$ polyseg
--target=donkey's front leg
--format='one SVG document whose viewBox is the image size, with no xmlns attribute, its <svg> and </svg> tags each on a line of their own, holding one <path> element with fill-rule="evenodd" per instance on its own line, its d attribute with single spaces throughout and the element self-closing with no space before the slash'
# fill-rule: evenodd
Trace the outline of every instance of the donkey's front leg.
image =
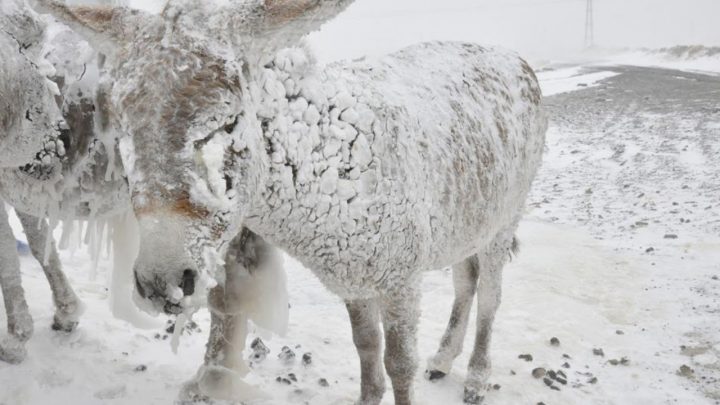
<svg viewBox="0 0 720 405">
<path fill-rule="evenodd" d="M 386 370 L 392 382 L 395 402 L 396 405 L 408 405 L 412 404 L 413 381 L 417 370 L 417 332 L 420 313 L 420 303 L 419 276 L 414 276 L 392 294 L 386 295 L 383 299 L 381 307 L 382 317 L 385 336 L 385 364 Z"/>
<path fill-rule="evenodd" d="M 376 300 L 347 301 L 346 305 L 352 326 L 353 340 L 360 358 L 361 368 L 361 396 L 357 405 L 376 405 L 380 403 L 385 390 L 384 372 L 381 360 L 382 349 L 381 345 L 382 339 L 380 325 L 379 309 Z"/>
<path fill-rule="evenodd" d="M 213 399 L 226 400 L 234 399 L 236 385 L 243 384 L 237 379 L 247 373 L 247 367 L 242 358 L 242 352 L 245 344 L 244 339 L 246 335 L 247 321 L 243 315 L 229 313 L 228 306 L 228 299 L 225 286 L 219 285 L 209 292 L 208 303 L 211 314 L 211 324 L 203 365 L 194 379 L 188 382 L 182 387 L 177 403 L 182 404 L 193 404 L 201 402 L 212 402 Z"/>
<path fill-rule="evenodd" d="M 7 315 L 7 326 L 9 336 L 0 343 L 0 361 L 12 363 L 20 363 L 25 357 L 26 353 L 24 344 L 31 336 L 33 332 L 33 322 L 25 298 L 21 282 L 20 264 L 17 252 L 16 241 L 9 224 L 3 201 L 0 199 L 0 284 Z"/>
<path fill-rule="evenodd" d="M 478 284 L 478 258 L 474 255 L 453 266 L 453 278 L 455 297 L 449 322 L 445 333 L 441 341 L 437 354 L 429 360 L 426 375 L 431 381 L 443 378 L 450 372 L 453 361 L 461 354 L 466 333 L 471 308 Z"/>
<path fill-rule="evenodd" d="M 21 212 L 16 212 L 26 234 L 29 246 L 34 257 L 40 263 L 51 289 L 56 310 L 52 326 L 52 330 L 71 332 L 76 328 L 84 308 L 71 286 L 62 270 L 62 265 L 58 255 L 54 239 L 50 238 L 49 254 L 45 263 L 46 251 L 46 244 L 48 240 L 49 228 L 47 221 Z"/>
</svg>

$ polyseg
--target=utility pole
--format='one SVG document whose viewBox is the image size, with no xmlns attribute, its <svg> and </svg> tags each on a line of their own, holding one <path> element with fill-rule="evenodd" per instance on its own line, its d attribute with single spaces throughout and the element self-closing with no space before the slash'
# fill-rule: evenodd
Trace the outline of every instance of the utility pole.
<svg viewBox="0 0 720 405">
<path fill-rule="evenodd" d="M 585 39 L 585 48 L 592 48 L 594 45 L 594 27 L 593 4 L 593 0 L 587 0 L 586 16 Z"/>
</svg>

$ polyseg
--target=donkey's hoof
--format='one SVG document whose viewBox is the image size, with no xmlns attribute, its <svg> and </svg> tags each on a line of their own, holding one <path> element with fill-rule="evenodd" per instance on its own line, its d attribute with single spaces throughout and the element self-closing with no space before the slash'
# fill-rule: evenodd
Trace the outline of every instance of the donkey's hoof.
<svg viewBox="0 0 720 405">
<path fill-rule="evenodd" d="M 465 387 L 464 392 L 464 403 L 472 405 L 479 405 L 483 403 L 484 399 L 484 395 L 481 395 L 481 391 L 474 388 Z"/>
<path fill-rule="evenodd" d="M 210 404 L 214 402 L 207 396 L 201 393 L 198 382 L 193 380 L 184 384 L 181 389 L 178 397 L 174 404 L 180 405 L 203 404 Z"/>
<path fill-rule="evenodd" d="M 442 379 L 446 377 L 446 373 L 439 370 L 426 370 L 425 374 L 427 379 L 430 381 L 437 381 Z"/>
<path fill-rule="evenodd" d="M 19 364 L 23 362 L 27 355 L 27 352 L 23 341 L 11 336 L 4 339 L 0 344 L 0 361 L 12 364 Z"/>
<path fill-rule="evenodd" d="M 56 315 L 51 326 L 52 330 L 60 332 L 70 333 L 74 331 L 77 327 L 79 323 L 78 321 L 69 321 L 65 319 L 58 318 Z"/>
<path fill-rule="evenodd" d="M 80 316 L 85 312 L 85 307 L 81 301 L 76 300 L 69 303 L 58 307 L 54 316 L 53 323 L 51 326 L 52 330 L 69 333 L 74 331 L 78 325 Z"/>
</svg>

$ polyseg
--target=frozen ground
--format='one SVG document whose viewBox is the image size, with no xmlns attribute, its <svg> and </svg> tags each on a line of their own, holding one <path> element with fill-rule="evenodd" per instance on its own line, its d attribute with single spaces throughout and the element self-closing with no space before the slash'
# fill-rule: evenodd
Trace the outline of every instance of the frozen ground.
<svg viewBox="0 0 720 405">
<path fill-rule="evenodd" d="M 495 367 L 492 382 L 501 388 L 487 396 L 486 404 L 707 404 L 720 403 L 720 240 L 720 105 L 720 78 L 676 71 L 630 67 L 570 68 L 541 73 L 553 122 L 548 138 L 547 154 L 520 231 L 522 253 L 506 270 L 504 300 L 497 318 L 492 355 Z M 52 311 L 49 291 L 39 266 L 27 256 L 22 261 L 25 284 L 37 330 L 29 345 L 27 362 L 16 367 L 0 363 L 0 404 L 171 404 L 182 382 L 190 378 L 201 361 L 209 321 L 206 312 L 197 317 L 200 330 L 181 339 L 179 355 L 173 355 L 163 327 L 142 331 L 110 316 L 105 285 L 110 263 L 102 260 L 98 280 L 89 280 L 90 259 L 81 253 L 63 253 L 65 267 L 88 309 L 77 332 L 62 336 L 50 330 Z M 265 341 L 272 351 L 265 361 L 256 365 L 250 379 L 270 396 L 257 404 L 344 404 L 353 402 L 359 390 L 359 371 L 344 306 L 315 280 L 309 271 L 287 259 L 291 305 L 289 336 Z M 433 353 L 444 329 L 452 299 L 451 274 L 445 269 L 425 276 L 419 355 L 424 359 Z M 466 350 L 445 382 L 429 383 L 418 373 L 415 391 L 420 404 L 461 403 L 462 383 L 469 355 Z M 570 380 L 556 392 L 529 374 L 536 367 L 565 371 Z M 276 356 L 285 344 L 299 355 L 293 363 L 282 363 Z M 275 380 L 295 373 L 297 381 L 287 385 Z M 299 357 L 312 352 L 313 364 L 304 367 Z M 532 354 L 532 363 L 517 358 L 519 354 Z M 551 337 L 561 340 L 558 348 L 548 344 Z M 318 384 L 321 377 L 329 381 L 329 388 Z M 593 354 L 593 349 L 603 349 L 604 357 Z M 695 372 L 679 372 L 683 364 Z M 612 365 L 625 357 L 629 362 Z M 384 403 L 393 403 L 389 393 Z"/>
<path fill-rule="evenodd" d="M 495 366 L 492 381 L 500 387 L 487 396 L 487 405 L 537 404 L 720 404 L 720 185 L 720 77 L 679 71 L 605 65 L 600 67 L 568 67 L 540 73 L 552 118 L 546 156 L 520 230 L 522 253 L 505 271 L 504 300 L 497 317 L 492 355 Z M 0 365 L 0 405 L 168 404 L 172 403 L 183 381 L 191 378 L 201 362 L 209 322 L 207 312 L 195 317 L 200 329 L 182 338 L 178 356 L 172 354 L 163 319 L 155 329 L 140 330 L 109 315 L 107 285 L 110 261 L 101 261 L 97 280 L 89 280 L 91 261 L 85 253 L 63 253 L 65 268 L 88 308 L 76 333 L 63 336 L 49 330 L 53 311 L 48 287 L 39 267 L 29 256 L 22 259 L 25 286 L 37 329 L 28 347 L 29 358 L 20 366 Z M 351 404 L 359 393 L 359 369 L 344 306 L 315 280 L 309 271 L 287 259 L 291 306 L 289 334 L 284 338 L 264 339 L 272 351 L 266 360 L 256 365 L 249 381 L 260 386 L 269 397 L 257 404 Z M 425 276 L 419 352 L 423 360 L 434 352 L 448 318 L 453 295 L 450 272 L 442 269 Z M 418 373 L 415 392 L 420 405 L 462 403 L 462 383 L 472 341 L 468 336 L 466 350 L 445 382 L 429 383 Z M 570 381 L 557 392 L 530 375 L 535 367 L 565 371 Z M 294 363 L 281 362 L 276 356 L 286 344 L 298 354 Z M 275 381 L 279 377 L 289 379 L 290 372 L 298 379 L 289 385 Z M 303 366 L 301 356 L 312 352 L 312 365 Z M 517 358 L 522 354 L 532 354 L 531 363 Z M 560 347 L 549 345 L 551 337 L 559 338 Z M 593 349 L 603 349 L 604 356 L 593 355 Z M 328 380 L 329 387 L 319 385 L 320 378 Z M 383 404 L 393 403 L 389 392 Z"/>
</svg>

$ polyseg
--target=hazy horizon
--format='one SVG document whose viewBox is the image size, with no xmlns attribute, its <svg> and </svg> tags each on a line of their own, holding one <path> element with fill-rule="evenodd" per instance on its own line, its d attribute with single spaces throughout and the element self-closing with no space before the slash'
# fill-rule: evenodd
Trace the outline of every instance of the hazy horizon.
<svg viewBox="0 0 720 405">
<path fill-rule="evenodd" d="M 361 54 L 383 52 L 419 41 L 439 39 L 465 40 L 488 44 L 502 45 L 533 57 L 560 57 L 580 51 L 584 46 L 586 0 L 392 0 L 359 0 L 352 5 L 349 10 L 312 37 L 314 43 L 319 45 L 321 56 L 323 47 L 337 48 L 340 38 L 347 43 L 344 50 L 333 49 L 332 54 L 339 52 L 346 58 Z M 655 48 L 683 45 L 720 46 L 720 0 L 594 0 L 595 42 L 597 46 L 611 48 Z M 403 32 L 396 29 L 398 19 L 402 19 Z"/>
</svg>

